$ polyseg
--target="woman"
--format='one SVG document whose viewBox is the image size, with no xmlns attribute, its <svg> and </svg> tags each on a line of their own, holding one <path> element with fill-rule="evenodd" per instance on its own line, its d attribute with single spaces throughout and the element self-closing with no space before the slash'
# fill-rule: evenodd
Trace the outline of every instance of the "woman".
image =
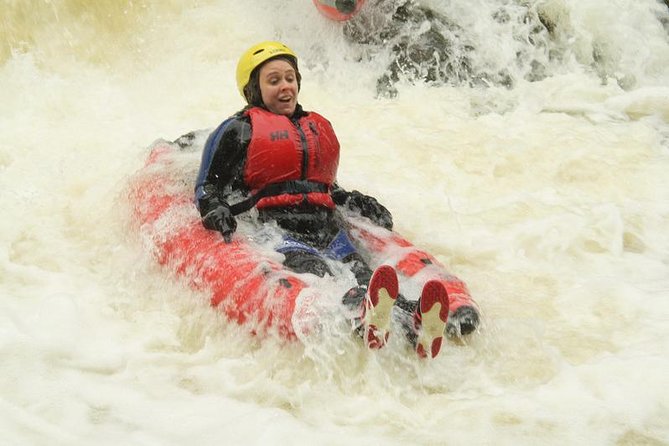
<svg viewBox="0 0 669 446">
<path fill-rule="evenodd" d="M 325 258 L 336 260 L 349 266 L 359 284 L 346 293 L 343 303 L 352 308 L 360 308 L 359 329 L 369 347 L 378 348 L 384 345 L 387 338 L 391 310 L 398 296 L 398 281 L 394 270 L 386 265 L 373 272 L 354 247 L 336 208 L 342 206 L 358 212 L 383 228 L 392 229 L 392 217 L 389 211 L 376 200 L 357 191 L 347 192 L 335 183 L 339 159 L 339 144 L 331 124 L 318 113 L 304 111 L 298 101 L 301 77 L 295 52 L 280 42 L 266 41 L 253 46 L 240 57 L 236 75 L 238 88 L 248 105 L 219 126 L 207 139 L 196 185 L 196 200 L 205 228 L 220 232 L 228 243 L 237 227 L 235 216 L 255 208 L 260 222 L 274 222 L 285 231 L 284 241 L 275 249 L 284 255 L 284 266 L 298 273 L 312 273 L 318 276 L 332 275 Z M 420 321 L 420 304 L 415 319 Z"/>
</svg>

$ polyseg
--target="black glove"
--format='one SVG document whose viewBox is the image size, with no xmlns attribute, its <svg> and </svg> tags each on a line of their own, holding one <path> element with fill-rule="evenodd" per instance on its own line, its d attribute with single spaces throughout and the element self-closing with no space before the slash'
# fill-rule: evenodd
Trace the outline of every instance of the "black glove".
<svg viewBox="0 0 669 446">
<path fill-rule="evenodd" d="M 358 212 L 363 216 L 368 218 L 376 224 L 389 230 L 392 230 L 393 225 L 392 216 L 390 212 L 373 197 L 365 195 L 355 190 L 347 194 L 349 195 L 345 206 L 354 211 Z"/>
<path fill-rule="evenodd" d="M 222 234 L 226 243 L 230 243 L 232 233 L 236 230 L 237 224 L 235 219 L 230 210 L 229 206 L 226 204 L 222 204 L 207 213 L 202 219 L 203 224 L 205 228 L 218 231 Z"/>
</svg>

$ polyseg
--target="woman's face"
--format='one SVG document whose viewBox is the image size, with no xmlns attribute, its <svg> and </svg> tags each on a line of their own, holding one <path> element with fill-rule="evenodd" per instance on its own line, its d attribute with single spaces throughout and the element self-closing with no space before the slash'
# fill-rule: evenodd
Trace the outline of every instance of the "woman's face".
<svg viewBox="0 0 669 446">
<path fill-rule="evenodd" d="M 281 115 L 290 116 L 294 113 L 297 103 L 298 90 L 297 75 L 294 68 L 288 61 L 281 59 L 274 59 L 264 64 L 261 68 L 259 74 L 259 82 L 261 94 L 263 102 L 269 111 Z"/>
</svg>

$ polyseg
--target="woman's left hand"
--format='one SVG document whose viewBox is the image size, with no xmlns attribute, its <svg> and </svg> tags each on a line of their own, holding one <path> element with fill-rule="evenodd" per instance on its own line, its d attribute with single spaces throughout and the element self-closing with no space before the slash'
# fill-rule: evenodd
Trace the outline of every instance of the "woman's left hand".
<svg viewBox="0 0 669 446">
<path fill-rule="evenodd" d="M 355 190 L 347 194 L 348 196 L 345 206 L 354 211 L 358 212 L 363 216 L 368 218 L 376 224 L 389 230 L 392 230 L 393 224 L 391 213 L 373 197 L 363 194 Z"/>
</svg>

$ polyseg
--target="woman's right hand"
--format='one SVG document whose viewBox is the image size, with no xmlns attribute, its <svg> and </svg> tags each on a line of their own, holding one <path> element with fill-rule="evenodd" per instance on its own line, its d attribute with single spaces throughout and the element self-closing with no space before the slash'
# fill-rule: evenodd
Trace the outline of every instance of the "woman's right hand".
<svg viewBox="0 0 669 446">
<path fill-rule="evenodd" d="M 222 204 L 207 213 L 202 219 L 203 224 L 205 228 L 218 231 L 222 234 L 226 243 L 230 243 L 232 234 L 236 230 L 237 226 L 235 218 L 232 214 L 228 205 L 226 204 Z"/>
</svg>

